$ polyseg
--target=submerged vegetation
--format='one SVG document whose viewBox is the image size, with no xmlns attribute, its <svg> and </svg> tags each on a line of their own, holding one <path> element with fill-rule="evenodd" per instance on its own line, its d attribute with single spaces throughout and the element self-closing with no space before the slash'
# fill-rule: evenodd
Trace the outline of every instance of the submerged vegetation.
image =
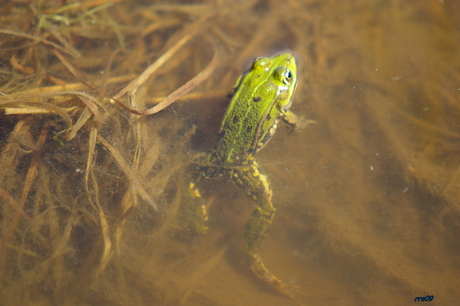
<svg viewBox="0 0 460 306">
<path fill-rule="evenodd" d="M 116 0 L 58 1 L 9 1 L 0 7 L 0 297 L 4 305 L 95 305 L 227 305 L 229 296 L 243 304 L 278 304 L 291 302 L 262 286 L 241 267 L 242 233 L 252 207 L 228 185 L 207 185 L 212 229 L 206 237 L 189 237 L 180 229 L 181 191 L 177 188 L 185 165 L 196 151 L 207 149 L 217 137 L 218 125 L 226 106 L 226 95 L 246 63 L 255 57 L 289 49 L 297 53 L 301 73 L 294 108 L 318 123 L 300 135 L 276 135 L 260 160 L 272 182 L 278 213 L 264 247 L 271 249 L 262 255 L 273 272 L 311 294 L 303 299 L 314 304 L 333 303 L 337 299 L 355 304 L 375 304 L 377 300 L 403 305 L 417 296 L 430 294 L 450 305 L 458 298 L 458 233 L 460 229 L 459 106 L 458 8 L 446 1 L 369 1 L 361 3 L 310 0 L 266 1 L 131 1 Z"/>
</svg>

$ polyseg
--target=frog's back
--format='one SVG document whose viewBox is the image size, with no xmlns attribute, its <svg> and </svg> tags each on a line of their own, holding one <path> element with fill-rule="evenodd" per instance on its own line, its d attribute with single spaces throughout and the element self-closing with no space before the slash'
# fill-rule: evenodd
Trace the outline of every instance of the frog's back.
<svg viewBox="0 0 460 306">
<path fill-rule="evenodd" d="M 277 104 L 278 99 L 290 99 L 289 88 L 281 81 L 286 78 L 285 74 L 287 70 L 293 80 L 291 85 L 295 88 L 295 68 L 292 72 L 290 66 L 295 66 L 295 59 L 290 53 L 284 53 L 272 58 L 259 58 L 254 61 L 250 69 L 239 79 L 235 85 L 233 96 L 222 123 L 219 142 L 215 150 L 215 154 L 222 166 L 233 166 L 246 164 L 252 160 L 256 151 L 262 147 L 270 138 L 273 134 L 280 114 Z"/>
</svg>

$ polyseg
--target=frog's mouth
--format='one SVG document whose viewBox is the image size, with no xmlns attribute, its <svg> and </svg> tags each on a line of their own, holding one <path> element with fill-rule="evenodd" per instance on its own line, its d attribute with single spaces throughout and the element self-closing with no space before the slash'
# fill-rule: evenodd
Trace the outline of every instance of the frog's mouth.
<svg viewBox="0 0 460 306">
<path fill-rule="evenodd" d="M 284 105 L 283 109 L 284 111 L 288 111 L 292 105 L 294 93 L 295 93 L 298 82 L 298 76 L 296 71 L 293 72 L 293 71 L 288 70 L 289 72 L 294 74 L 293 79 L 293 84 L 287 87 L 286 91 L 290 94 L 287 95 L 291 97 L 290 98 L 288 102 Z M 290 65 L 291 61 L 291 60 L 295 60 L 295 58 L 296 57 L 292 56 L 287 60 Z"/>
<path fill-rule="evenodd" d="M 285 112 L 289 110 L 292 104 L 293 100 L 293 93 L 295 92 L 297 85 L 297 79 L 295 79 L 295 83 L 291 85 L 291 88 L 286 90 L 291 90 L 291 93 L 289 101 L 284 105 L 283 109 Z"/>
</svg>

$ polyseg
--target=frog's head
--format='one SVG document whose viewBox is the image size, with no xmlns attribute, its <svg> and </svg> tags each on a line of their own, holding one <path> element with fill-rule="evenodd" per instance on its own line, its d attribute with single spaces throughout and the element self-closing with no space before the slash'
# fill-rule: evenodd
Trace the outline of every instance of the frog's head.
<svg viewBox="0 0 460 306">
<path fill-rule="evenodd" d="M 286 52 L 275 55 L 272 57 L 259 57 L 254 60 L 247 74 L 251 73 L 251 88 L 255 88 L 259 87 L 262 91 L 271 92 L 271 94 L 265 94 L 262 92 L 259 94 L 266 97 L 269 96 L 276 97 L 287 110 L 290 106 L 291 97 L 293 96 L 297 83 L 297 66 L 295 57 L 290 52 Z M 259 86 L 265 82 L 265 86 Z"/>
<path fill-rule="evenodd" d="M 279 107 L 282 107 L 286 111 L 289 109 L 292 103 L 292 98 L 296 88 L 297 82 L 297 67 L 295 57 L 290 53 L 282 53 L 272 58 L 273 66 L 272 79 L 274 83 L 278 89 L 278 99 Z"/>
</svg>

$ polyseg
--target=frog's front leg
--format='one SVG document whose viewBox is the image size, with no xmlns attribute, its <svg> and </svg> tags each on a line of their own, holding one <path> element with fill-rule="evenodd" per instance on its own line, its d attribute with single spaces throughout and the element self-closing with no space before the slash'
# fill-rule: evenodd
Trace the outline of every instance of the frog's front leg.
<svg viewBox="0 0 460 306">
<path fill-rule="evenodd" d="M 296 114 L 291 111 L 285 111 L 282 115 L 281 119 L 288 125 L 290 129 L 297 132 L 297 131 L 301 131 L 303 129 L 308 125 L 314 123 L 318 123 L 315 121 L 306 119 L 301 116 L 297 116 Z"/>
<path fill-rule="evenodd" d="M 258 207 L 253 212 L 251 217 L 246 226 L 244 241 L 244 251 L 249 260 L 252 271 L 261 279 L 280 292 L 286 295 L 293 300 L 297 301 L 293 295 L 291 288 L 280 280 L 265 267 L 261 259 L 257 253 L 267 233 L 274 216 L 276 210 L 272 202 L 272 192 L 266 176 L 260 171 L 255 161 L 252 165 L 245 167 L 238 167 L 231 172 L 231 178 L 234 184 L 241 189 L 252 199 L 258 203 Z"/>
</svg>

